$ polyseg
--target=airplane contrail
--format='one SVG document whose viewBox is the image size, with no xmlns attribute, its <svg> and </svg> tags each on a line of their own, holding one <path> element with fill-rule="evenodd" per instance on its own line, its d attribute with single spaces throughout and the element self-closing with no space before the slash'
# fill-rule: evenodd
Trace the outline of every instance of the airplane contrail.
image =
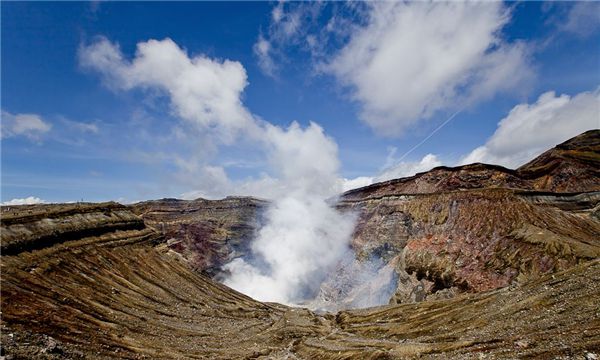
<svg viewBox="0 0 600 360">
<path fill-rule="evenodd" d="M 440 125 L 435 129 L 426 137 L 400 157 L 397 161 L 398 163 L 401 161 L 412 152 L 419 147 L 435 134 L 437 132 L 441 129 L 448 123 L 454 119 L 458 114 L 464 110 L 464 106 L 462 108 L 458 110 Z"/>
</svg>

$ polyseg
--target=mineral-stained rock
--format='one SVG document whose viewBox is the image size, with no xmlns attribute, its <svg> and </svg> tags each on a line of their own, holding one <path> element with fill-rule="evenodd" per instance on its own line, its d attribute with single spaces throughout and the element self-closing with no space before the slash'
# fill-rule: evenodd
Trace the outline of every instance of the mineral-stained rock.
<svg viewBox="0 0 600 360">
<path fill-rule="evenodd" d="M 416 283 L 401 275 L 402 270 L 415 276 L 417 280 L 427 280 L 419 285 L 425 290 L 425 298 L 434 298 L 442 295 L 430 296 L 440 291 L 446 291 L 444 297 L 460 292 L 477 292 L 507 286 L 515 282 L 522 282 L 549 272 L 565 269 L 583 261 L 594 259 L 600 256 L 600 222 L 588 212 L 600 203 L 600 193 L 586 193 L 586 202 L 581 202 L 581 195 L 571 195 L 578 205 L 568 206 L 569 196 L 564 194 L 560 196 L 561 201 L 558 207 L 553 199 L 547 202 L 542 201 L 542 196 L 536 193 L 504 189 L 477 190 L 383 197 L 375 199 L 357 200 L 342 200 L 338 206 L 343 211 L 353 211 L 359 214 L 353 244 L 358 254 L 364 253 L 366 257 L 379 253 L 382 248 L 389 249 L 388 257 L 402 255 L 398 290 L 394 301 L 405 302 L 414 297 Z M 403 220 L 389 222 L 390 218 Z M 575 207 L 576 211 L 564 210 Z"/>
<path fill-rule="evenodd" d="M 74 359 L 151 358 L 293 358 L 350 359 L 400 358 L 593 358 L 600 350 L 600 179 L 598 175 L 599 131 L 592 131 L 570 140 L 516 170 L 478 164 L 455 168 L 439 168 L 417 176 L 375 185 L 346 193 L 338 204 L 339 210 L 356 212 L 358 218 L 348 262 L 325 282 L 321 295 L 340 304 L 364 306 L 375 297 L 388 296 L 392 305 L 319 314 L 303 309 L 256 301 L 209 279 L 225 261 L 248 251 L 248 246 L 260 224 L 260 215 L 267 203 L 251 198 L 183 201 L 166 199 L 123 206 L 116 203 L 39 205 L 1 208 L 1 348 L 6 358 Z"/>
<path fill-rule="evenodd" d="M 399 303 L 449 297 L 462 292 L 478 292 L 523 282 L 542 274 L 561 270 L 598 256 L 600 212 L 600 130 L 593 130 L 582 134 L 553 148 L 516 170 L 486 164 L 474 164 L 453 168 L 441 167 L 407 178 L 393 180 L 350 191 L 341 196 L 338 208 L 343 211 L 353 211 L 358 217 L 352 241 L 353 265 L 343 264 L 323 284 L 319 297 L 339 305 L 357 303 L 356 293 L 361 293 L 360 277 L 348 274 L 359 272 L 378 272 L 399 258 L 391 267 L 398 282 L 391 301 Z M 231 259 L 249 253 L 249 245 L 261 223 L 261 213 L 268 203 L 256 199 L 240 197 L 214 201 L 200 199 L 192 201 L 168 199 L 133 204 L 130 208 L 142 217 L 147 224 L 165 235 L 168 248 L 190 263 L 194 269 L 218 278 L 221 266 Z M 379 267 L 373 270 L 373 262 Z"/>
<path fill-rule="evenodd" d="M 0 221 L 2 225 L 2 242 L 0 248 L 3 255 L 15 255 L 25 251 L 45 248 L 53 245 L 75 240 L 83 240 L 89 242 L 100 242 L 117 240 L 126 241 L 141 239 L 147 241 L 154 241 L 160 236 L 146 227 L 142 219 L 129 211 L 125 206 L 115 203 L 102 203 L 98 204 L 86 203 L 77 203 L 73 204 L 57 204 L 25 206 L 2 207 L 1 217 Z"/>
<path fill-rule="evenodd" d="M 195 270 L 214 276 L 218 273 L 222 265 L 235 257 L 248 253 L 249 245 L 260 225 L 261 217 L 263 211 L 267 205 L 266 201 L 248 197 L 229 197 L 222 200 L 208 200 L 200 199 L 189 201 L 173 199 L 165 199 L 153 201 L 147 201 L 131 205 L 130 209 L 143 218 L 145 223 L 160 232 L 169 240 L 167 244 L 169 248 L 183 256 Z"/>
</svg>

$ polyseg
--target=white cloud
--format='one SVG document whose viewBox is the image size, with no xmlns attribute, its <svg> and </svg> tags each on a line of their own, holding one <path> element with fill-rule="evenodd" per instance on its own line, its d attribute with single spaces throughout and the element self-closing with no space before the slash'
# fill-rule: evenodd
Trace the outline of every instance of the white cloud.
<svg viewBox="0 0 600 360">
<path fill-rule="evenodd" d="M 271 54 L 272 49 L 271 47 L 271 43 L 267 40 L 260 34 L 258 41 L 254 44 L 253 49 L 254 53 L 257 57 L 259 66 L 264 73 L 269 76 L 274 77 L 276 72 L 277 68 Z"/>
<path fill-rule="evenodd" d="M 576 1 L 571 4 L 571 7 L 567 15 L 567 19 L 559 24 L 559 29 L 563 31 L 575 34 L 582 37 L 589 36 L 600 28 L 600 3 L 593 1 Z"/>
<path fill-rule="evenodd" d="M 41 204 L 46 203 L 47 202 L 37 197 L 29 196 L 30 197 L 22 198 L 16 198 L 9 201 L 3 202 L 2 203 L 3 206 L 26 205 Z"/>
<path fill-rule="evenodd" d="M 19 136 L 24 136 L 32 140 L 37 140 L 44 134 L 51 130 L 51 124 L 43 120 L 42 117 L 36 114 L 12 114 L 2 110 L 2 116 L 1 137 L 4 138 Z"/>
<path fill-rule="evenodd" d="M 379 182 L 398 178 L 412 176 L 418 173 L 428 171 L 435 167 L 442 165 L 442 162 L 433 154 L 427 154 L 419 162 L 400 162 L 386 169 L 374 179 L 375 182 Z"/>
<path fill-rule="evenodd" d="M 262 140 L 272 174 L 263 173 L 259 177 L 240 180 L 233 180 L 229 178 L 224 168 L 220 166 L 204 165 L 182 159 L 175 159 L 179 166 L 187 171 L 184 176 L 202 179 L 202 183 L 198 185 L 196 189 L 182 194 L 183 199 L 208 198 L 220 198 L 230 195 L 250 195 L 273 200 L 293 195 L 298 197 L 307 192 L 324 199 L 338 194 L 343 190 L 338 175 L 339 165 L 337 145 L 334 140 L 326 136 L 321 127 L 316 122 L 303 129 L 298 123 L 294 122 L 286 129 L 269 124 L 264 124 L 264 136 Z"/>
<path fill-rule="evenodd" d="M 216 130 L 222 141 L 233 142 L 240 129 L 250 133 L 255 124 L 251 115 L 243 105 L 240 98 L 243 91 L 247 84 L 246 70 L 239 62 L 227 60 L 222 61 L 210 59 L 202 55 L 191 57 L 170 39 L 145 41 L 138 43 L 135 58 L 131 61 L 126 60 L 117 45 L 112 43 L 105 38 L 99 38 L 96 42 L 80 48 L 79 57 L 81 66 L 98 71 L 103 74 L 109 85 L 126 90 L 134 88 L 150 88 L 162 90 L 170 98 L 172 107 L 177 116 L 191 122 L 205 130 L 212 128 Z"/>
<path fill-rule="evenodd" d="M 351 179 L 347 179 L 347 178 L 340 179 L 342 188 L 342 192 L 370 185 L 374 182 L 374 177 L 366 176 L 362 176 Z"/>
<path fill-rule="evenodd" d="M 420 161 L 408 162 L 405 161 L 399 162 L 393 159 L 393 156 L 396 151 L 396 148 L 391 148 L 390 154 L 388 156 L 384 170 L 375 176 L 363 176 L 352 179 L 340 179 L 341 185 L 344 192 L 349 190 L 358 188 L 379 182 L 406 177 L 412 176 L 418 173 L 425 172 L 443 164 L 435 154 L 426 154 Z"/>
<path fill-rule="evenodd" d="M 518 43 L 509 44 L 502 40 L 499 32 L 509 20 L 510 15 L 501 2 L 368 2 L 367 25 L 360 27 L 354 27 L 347 45 L 323 68 L 352 89 L 353 98 L 363 104 L 361 118 L 379 133 L 389 136 L 397 135 L 418 121 L 429 118 L 439 111 L 456 109 L 490 97 L 498 92 L 513 89 L 531 76 L 525 45 Z"/>
<path fill-rule="evenodd" d="M 490 139 L 482 146 L 478 147 L 460 161 L 464 164 L 475 162 L 481 162 L 497 164 L 512 168 L 515 168 L 529 161 L 542 152 L 587 130 L 600 128 L 600 89 L 590 92 L 583 92 L 571 97 L 565 94 L 558 96 L 552 91 L 543 93 L 534 104 L 520 104 L 514 107 L 507 116 L 500 121 L 497 129 Z"/>
</svg>

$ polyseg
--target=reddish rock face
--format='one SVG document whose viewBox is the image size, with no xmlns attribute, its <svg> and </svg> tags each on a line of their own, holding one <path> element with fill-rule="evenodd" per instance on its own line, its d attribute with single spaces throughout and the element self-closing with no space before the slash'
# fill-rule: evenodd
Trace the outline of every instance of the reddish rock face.
<svg viewBox="0 0 600 360">
<path fill-rule="evenodd" d="M 547 151 L 530 162 L 518 168 L 517 171 L 521 177 L 529 180 L 533 189 L 556 192 L 571 192 L 600 191 L 600 130 L 590 130 L 559 145 Z"/>
<path fill-rule="evenodd" d="M 339 210 L 356 212 L 357 220 L 352 245 L 358 263 L 376 259 L 381 266 L 395 268 L 397 284 L 393 302 L 408 302 L 449 297 L 462 292 L 478 292 L 524 282 L 549 272 L 558 271 L 600 256 L 600 130 L 593 130 L 580 135 L 544 153 L 537 158 L 515 170 L 484 164 L 472 164 L 454 168 L 439 167 L 412 177 L 393 180 L 350 191 L 342 196 L 338 205 Z M 260 216 L 268 203 L 252 198 L 229 198 L 213 201 L 200 199 L 192 201 L 166 199 L 135 204 L 130 207 L 147 223 L 164 234 L 169 248 L 182 256 L 196 270 L 216 277 L 224 263 L 249 251 L 248 247 L 260 225 Z M 354 279 L 340 269 L 322 287 L 324 295 L 343 294 L 335 301 L 346 302 L 343 297 L 361 290 L 352 288 Z M 346 265 L 344 269 L 361 269 L 360 265 Z M 347 284 L 339 280 L 347 278 Z M 334 282 L 339 288 L 331 288 Z"/>
<path fill-rule="evenodd" d="M 562 270 L 583 261 L 600 257 L 600 131 L 594 129 L 557 146 L 515 171 L 496 166 L 476 164 L 453 168 L 441 167 L 407 178 L 393 180 L 350 191 L 343 195 L 338 207 L 345 211 L 354 211 L 359 215 L 354 235 L 353 246 L 359 258 L 369 258 L 374 255 L 389 259 L 400 256 L 397 268 L 399 276 L 398 289 L 394 301 L 403 302 L 418 290 L 424 289 L 426 298 L 444 297 L 461 292 L 478 292 L 520 283 L 545 273 Z"/>
<path fill-rule="evenodd" d="M 585 260 L 593 259 L 600 256 L 600 223 L 587 207 L 575 210 L 564 210 L 557 206 L 552 196 L 545 195 L 545 202 L 540 201 L 538 193 L 501 189 L 486 189 L 422 195 L 383 197 L 377 200 L 343 201 L 339 205 L 342 210 L 358 212 L 359 218 L 355 231 L 353 245 L 359 257 L 369 258 L 376 254 L 388 259 L 400 255 L 402 259 L 397 269 L 424 281 L 404 290 L 410 292 L 417 286 L 425 287 L 429 296 L 447 288 L 454 292 L 477 292 L 507 286 L 514 282 L 521 282 L 548 272 L 562 270 Z M 560 196 L 563 202 L 571 201 L 572 206 L 578 203 L 600 204 L 600 193 L 585 195 Z M 401 293 L 396 296 L 403 297 L 408 294 Z"/>
</svg>

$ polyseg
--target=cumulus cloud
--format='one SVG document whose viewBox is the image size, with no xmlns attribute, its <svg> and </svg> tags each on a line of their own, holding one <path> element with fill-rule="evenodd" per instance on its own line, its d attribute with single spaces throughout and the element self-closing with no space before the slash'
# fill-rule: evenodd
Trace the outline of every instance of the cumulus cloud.
<svg viewBox="0 0 600 360">
<path fill-rule="evenodd" d="M 51 124 L 43 120 L 41 116 L 36 114 L 12 114 L 6 111 L 2 111 L 2 116 L 1 137 L 6 138 L 20 136 L 24 136 L 32 140 L 37 140 L 51 129 Z"/>
<path fill-rule="evenodd" d="M 497 164 L 512 168 L 518 167 L 549 148 L 587 130 L 600 128 L 600 89 L 589 92 L 584 92 L 571 96 L 565 94 L 557 95 L 552 91 L 541 94 L 534 104 L 520 104 L 514 107 L 505 118 L 500 121 L 496 130 L 489 140 L 483 145 L 475 149 L 461 160 L 461 163 L 483 162 Z"/>
<path fill-rule="evenodd" d="M 26 205 L 30 205 L 46 203 L 47 202 L 37 197 L 31 196 L 24 198 L 16 198 L 9 201 L 3 202 L 2 203 L 3 206 Z"/>
<path fill-rule="evenodd" d="M 241 63 L 229 60 L 218 61 L 202 55 L 189 57 L 187 53 L 169 38 L 162 40 L 150 40 L 138 43 L 134 59 L 130 61 L 125 58 L 117 44 L 113 44 L 107 38 L 99 38 L 96 42 L 80 48 L 79 55 L 80 65 L 84 68 L 95 70 L 103 74 L 106 82 L 111 86 L 126 90 L 137 88 L 162 90 L 170 98 L 172 107 L 177 116 L 205 129 L 214 128 L 220 136 L 222 141 L 232 142 L 240 130 L 250 133 L 255 124 L 251 115 L 241 102 L 241 95 L 247 84 L 247 74 Z"/>
<path fill-rule="evenodd" d="M 513 89 L 531 76 L 526 48 L 522 43 L 505 43 L 499 32 L 510 19 L 510 14 L 501 2 L 373 2 L 368 4 L 366 25 L 355 27 L 349 41 L 324 68 L 351 89 L 353 98 L 362 104 L 362 119 L 375 130 L 384 135 L 397 135 L 420 120 L 429 118 L 439 111 L 456 109 L 490 97 L 501 91 Z"/>
<path fill-rule="evenodd" d="M 374 177 L 368 176 L 361 176 L 352 179 L 348 179 L 346 178 L 340 179 L 342 190 L 344 192 L 354 189 L 370 185 L 374 182 Z"/>
<path fill-rule="evenodd" d="M 427 154 L 419 161 L 394 161 L 393 156 L 394 150 L 387 159 L 385 168 L 377 176 L 363 176 L 352 179 L 341 179 L 342 189 L 346 191 L 369 185 L 375 183 L 400 178 L 412 176 L 418 173 L 428 171 L 435 167 L 440 166 L 443 164 L 435 154 Z"/>
</svg>

